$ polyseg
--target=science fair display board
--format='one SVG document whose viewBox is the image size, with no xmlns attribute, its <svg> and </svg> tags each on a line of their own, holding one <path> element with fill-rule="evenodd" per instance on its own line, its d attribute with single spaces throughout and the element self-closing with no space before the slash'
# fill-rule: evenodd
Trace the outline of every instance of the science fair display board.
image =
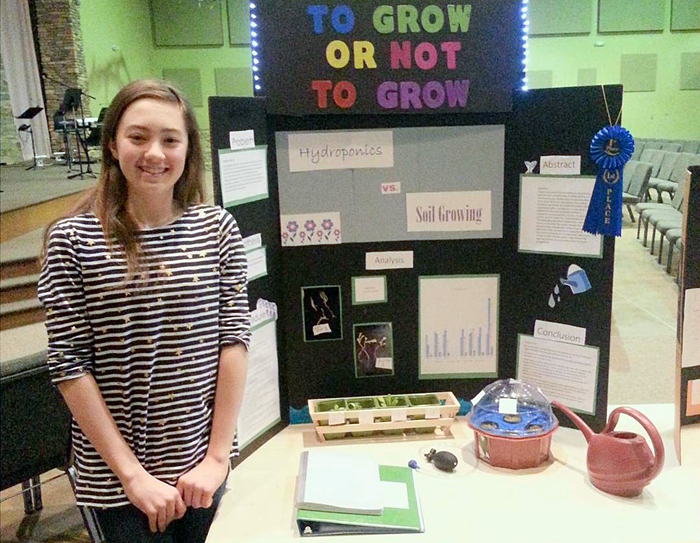
<svg viewBox="0 0 700 543">
<path fill-rule="evenodd" d="M 278 227 L 274 219 L 278 214 L 278 201 L 276 187 L 268 184 L 268 174 L 275 166 L 268 161 L 267 138 L 265 129 L 249 130 L 234 130 L 231 126 L 252 127 L 264 127 L 266 118 L 262 99 L 251 98 L 241 99 L 225 99 L 228 118 L 210 123 L 214 177 L 214 198 L 217 203 L 231 212 L 239 225 L 247 257 L 248 271 L 248 294 L 251 312 L 251 339 L 248 356 L 248 371 L 245 396 L 239 417 L 237 432 L 241 455 L 239 463 L 270 437 L 286 426 L 288 409 L 285 360 L 279 343 L 278 310 L 283 294 L 281 276 L 281 256 Z M 217 111 L 221 99 L 210 99 L 210 111 Z"/>
<path fill-rule="evenodd" d="M 466 402 L 497 378 L 514 377 L 540 387 L 547 396 L 576 410 L 594 430 L 601 430 L 606 420 L 614 240 L 580 232 L 597 171 L 587 152 L 592 136 L 609 121 L 606 110 L 619 111 L 623 95 L 621 86 L 518 91 L 520 73 L 509 80 L 510 110 L 479 113 L 430 110 L 429 115 L 317 115 L 292 101 L 283 115 L 274 99 L 216 98 L 209 99 L 216 200 L 235 214 L 246 237 L 262 233 L 267 275 L 251 282 L 251 306 L 260 298 L 277 303 L 277 364 L 280 380 L 261 381 L 263 398 L 278 385 L 281 424 L 302 417 L 308 399 L 427 392 L 449 390 Z M 300 4 L 307 26 L 278 29 L 284 34 L 297 33 L 300 42 L 314 20 Z M 358 95 L 373 82 L 355 83 Z"/>
<path fill-rule="evenodd" d="M 393 128 L 372 126 L 377 118 L 265 116 L 262 99 L 211 98 L 212 142 L 218 154 L 229 142 L 228 131 L 254 130 L 257 143 L 268 142 L 268 206 L 249 215 L 246 203 L 230 208 L 247 236 L 259 225 L 278 237 L 267 266 L 279 285 L 278 355 L 288 403 L 281 409 L 301 410 L 309 398 L 355 396 L 447 390 L 468 401 L 495 378 L 513 377 L 539 386 L 550 399 L 557 399 L 577 410 L 592 427 L 602 428 L 606 416 L 614 240 L 579 234 L 585 211 L 581 192 L 590 194 L 595 167 L 585 153 L 586 145 L 606 117 L 600 87 L 532 91 L 515 95 L 513 112 L 496 117 L 454 116 L 439 119 L 440 126 L 418 126 L 419 116 L 392 117 Z M 410 152 L 394 147 L 394 155 L 420 166 L 420 176 L 410 168 L 368 168 L 357 176 L 344 168 L 330 169 L 309 184 L 306 172 L 290 173 L 289 147 L 277 143 L 290 134 L 371 132 L 377 130 L 403 135 L 424 131 L 433 138 L 412 138 Z M 483 133 L 506 133 L 493 144 L 503 157 L 502 174 L 488 173 L 491 185 L 470 185 L 491 162 L 468 161 L 469 139 Z M 578 157 L 581 169 L 567 174 L 527 174 L 528 167 L 551 156 Z M 471 198 L 473 192 L 488 192 L 490 205 L 463 204 L 459 192 Z M 621 105 L 621 87 L 607 88 L 608 104 Z M 480 209 L 482 226 L 490 216 L 489 230 L 481 230 L 467 211 Z M 260 109 L 254 117 L 240 111 L 243 103 Z M 462 191 L 452 190 L 456 175 L 462 182 Z M 376 200 L 371 212 L 361 206 Z M 520 233 L 524 230 L 532 231 L 526 240 Z M 419 142 L 432 141 L 426 149 Z"/>
<path fill-rule="evenodd" d="M 700 166 L 690 166 L 684 188 L 682 241 L 681 258 L 679 265 L 679 305 L 677 329 L 676 396 L 676 420 L 675 443 L 679 461 L 683 461 L 682 450 L 683 432 L 681 427 L 700 424 L 700 332 L 700 256 L 700 174 Z M 687 450 L 687 454 L 694 454 Z"/>
</svg>

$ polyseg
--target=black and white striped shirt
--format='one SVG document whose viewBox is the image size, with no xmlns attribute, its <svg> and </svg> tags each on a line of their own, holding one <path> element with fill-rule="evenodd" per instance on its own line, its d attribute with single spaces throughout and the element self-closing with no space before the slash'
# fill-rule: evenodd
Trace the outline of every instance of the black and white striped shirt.
<svg viewBox="0 0 700 543">
<path fill-rule="evenodd" d="M 99 220 L 91 212 L 59 221 L 51 230 L 39 285 L 39 297 L 46 309 L 49 341 L 48 362 L 54 383 L 92 373 L 119 430 L 143 467 L 157 478 L 171 485 L 204 458 L 210 436 L 220 348 L 225 345 L 249 342 L 249 311 L 247 297 L 247 264 L 237 223 L 229 213 L 217 207 L 199 205 L 190 207 L 181 217 L 169 225 L 141 231 L 140 237 L 143 259 L 154 272 L 147 282 L 139 278 L 125 284 L 126 262 L 117 250 L 108 250 Z M 109 507 L 129 504 L 118 479 L 73 421 L 72 434 L 77 476 L 77 504 L 82 506 Z"/>
</svg>

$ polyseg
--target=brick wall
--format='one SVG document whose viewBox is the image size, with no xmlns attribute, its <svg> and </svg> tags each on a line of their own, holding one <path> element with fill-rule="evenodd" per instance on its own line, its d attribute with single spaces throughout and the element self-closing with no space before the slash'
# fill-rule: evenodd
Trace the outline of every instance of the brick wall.
<svg viewBox="0 0 700 543">
<path fill-rule="evenodd" d="M 19 142 L 18 135 L 14 121 L 8 87 L 4 72 L 4 68 L 2 64 L 2 60 L 0 57 L 0 162 L 10 164 L 22 161 L 22 155 Z"/>
<path fill-rule="evenodd" d="M 81 0 L 34 0 L 39 48 L 38 55 L 40 62 L 39 70 L 46 75 L 67 85 L 87 91 L 87 72 L 84 59 L 79 10 Z M 66 88 L 57 83 L 44 78 L 45 105 L 48 118 L 53 151 L 63 150 L 63 135 L 56 134 L 53 128 L 52 116 L 60 107 Z M 83 109 L 86 117 L 91 116 L 90 99 L 84 98 Z"/>
</svg>

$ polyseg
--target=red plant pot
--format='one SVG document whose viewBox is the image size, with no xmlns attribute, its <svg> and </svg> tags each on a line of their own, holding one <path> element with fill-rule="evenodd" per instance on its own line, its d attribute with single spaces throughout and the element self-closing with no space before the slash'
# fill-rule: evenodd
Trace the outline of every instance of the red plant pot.
<svg viewBox="0 0 700 543">
<path fill-rule="evenodd" d="M 469 423 L 475 434 L 475 455 L 492 466 L 514 469 L 520 469 L 536 467 L 549 458 L 552 434 L 558 426 L 557 422 L 551 430 L 546 433 L 528 437 L 510 437 L 494 436 L 474 427 Z"/>
</svg>

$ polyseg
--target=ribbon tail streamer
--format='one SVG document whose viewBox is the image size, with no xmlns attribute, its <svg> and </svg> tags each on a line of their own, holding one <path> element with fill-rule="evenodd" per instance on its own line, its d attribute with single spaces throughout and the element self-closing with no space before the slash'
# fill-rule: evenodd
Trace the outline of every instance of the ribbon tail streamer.
<svg viewBox="0 0 700 543">
<path fill-rule="evenodd" d="M 614 170 L 603 170 L 598 173 L 586 216 L 583 226 L 583 231 L 593 234 L 598 234 L 621 237 L 622 197 L 622 168 Z M 610 184 L 604 181 L 605 176 L 615 178 L 616 182 Z"/>
</svg>

